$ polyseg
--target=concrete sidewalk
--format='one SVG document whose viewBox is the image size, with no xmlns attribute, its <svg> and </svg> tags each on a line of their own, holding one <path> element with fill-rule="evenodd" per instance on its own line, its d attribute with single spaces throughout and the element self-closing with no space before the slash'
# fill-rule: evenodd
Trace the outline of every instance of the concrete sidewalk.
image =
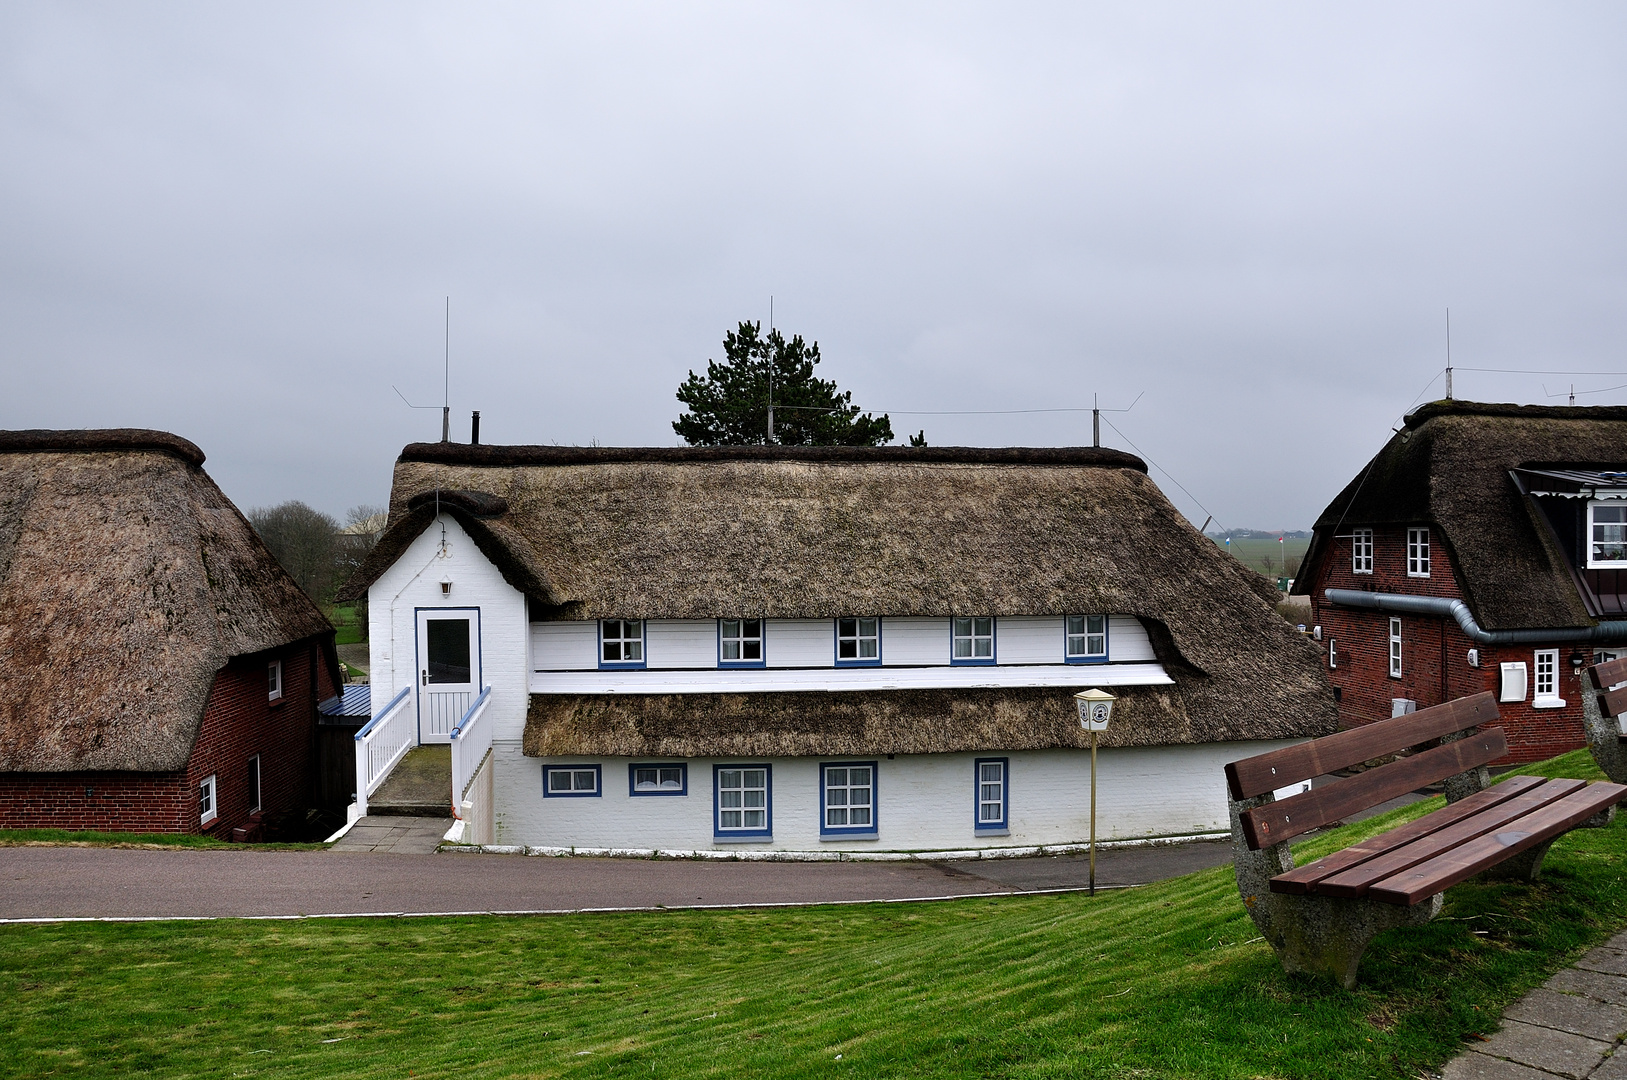
<svg viewBox="0 0 1627 1080">
<path fill-rule="evenodd" d="M 1575 966 L 1560 972 L 1505 1011 L 1500 1030 L 1448 1064 L 1443 1071 L 1444 1080 L 1551 1080 L 1555 1076 L 1579 1080 L 1627 1080 L 1627 1053 L 1622 1052 L 1622 1040 L 1627 1031 L 1627 931 L 1585 955 Z"/>
</svg>

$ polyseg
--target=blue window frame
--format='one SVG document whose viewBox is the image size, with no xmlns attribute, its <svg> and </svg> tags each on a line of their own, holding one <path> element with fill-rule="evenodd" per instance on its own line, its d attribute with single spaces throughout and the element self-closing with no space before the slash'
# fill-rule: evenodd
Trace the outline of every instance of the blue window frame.
<svg viewBox="0 0 1627 1080">
<path fill-rule="evenodd" d="M 877 761 L 850 761 L 846 762 L 825 762 L 820 764 L 820 786 L 821 836 L 826 837 L 874 838 L 877 834 Z"/>
<path fill-rule="evenodd" d="M 850 617 L 835 620 L 836 640 L 835 664 L 839 667 L 854 666 L 879 666 L 881 662 L 881 619 L 872 617 Z"/>
<path fill-rule="evenodd" d="M 1108 659 L 1108 620 L 1106 615 L 1074 615 L 1065 617 L 1065 641 L 1064 658 L 1067 663 L 1105 663 Z"/>
<path fill-rule="evenodd" d="M 651 796 L 687 796 L 687 763 L 658 762 L 654 763 L 634 763 L 629 765 L 629 794 L 636 797 Z"/>
<path fill-rule="evenodd" d="M 544 787 L 543 794 L 545 798 L 580 797 L 600 797 L 602 793 L 602 767 L 598 764 L 565 764 L 545 766 L 543 772 Z"/>
<path fill-rule="evenodd" d="M 995 621 L 993 617 L 951 618 L 951 663 L 955 665 L 996 664 Z"/>
<path fill-rule="evenodd" d="M 604 669 L 641 669 L 646 667 L 647 657 L 645 646 L 645 623 L 640 620 L 613 619 L 599 621 L 599 668 Z"/>
<path fill-rule="evenodd" d="M 723 840 L 736 839 L 772 839 L 772 808 L 771 769 L 768 764 L 716 764 L 714 768 L 714 838 Z"/>
<path fill-rule="evenodd" d="M 1009 810 L 1009 758 L 979 758 L 974 760 L 974 830 L 981 832 L 1002 832 L 1008 830 Z"/>
<path fill-rule="evenodd" d="M 764 636 L 765 622 L 761 619 L 720 619 L 718 623 L 719 657 L 719 666 L 725 668 L 766 667 L 766 656 Z"/>
</svg>

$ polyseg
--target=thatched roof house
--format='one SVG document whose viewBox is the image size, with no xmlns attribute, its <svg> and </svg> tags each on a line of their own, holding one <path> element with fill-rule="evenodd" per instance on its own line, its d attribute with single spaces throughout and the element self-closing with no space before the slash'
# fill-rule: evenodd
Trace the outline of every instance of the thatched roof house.
<svg viewBox="0 0 1627 1080">
<path fill-rule="evenodd" d="M 892 617 L 1033 616 L 1108 611 L 1139 617 L 1173 685 L 1126 687 L 1106 745 L 1157 745 L 1300 737 L 1332 731 L 1335 708 L 1313 649 L 1274 612 L 1275 590 L 1192 528 L 1151 481 L 1140 458 L 1111 449 L 843 448 L 760 447 L 608 449 L 409 444 L 395 466 L 389 527 L 345 594 L 361 595 L 442 512 L 455 518 L 509 584 L 529 597 L 533 620 L 660 619 L 828 619 L 871 613 Z M 893 690 L 848 692 L 636 695 L 534 694 L 524 733 L 525 753 L 682 756 L 910 753 L 1082 746 L 1069 689 Z"/>
<path fill-rule="evenodd" d="M 230 660 L 314 639 L 332 653 L 332 627 L 262 545 L 249 524 L 203 470 L 204 454 L 186 439 L 160 431 L 118 430 L 0 432 L 0 773 L 115 771 L 163 773 L 187 769 L 217 674 Z"/>
</svg>

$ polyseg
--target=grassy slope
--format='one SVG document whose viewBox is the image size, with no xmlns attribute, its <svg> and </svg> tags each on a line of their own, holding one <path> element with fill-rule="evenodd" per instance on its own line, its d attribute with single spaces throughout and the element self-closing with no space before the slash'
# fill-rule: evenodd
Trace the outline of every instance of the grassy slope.
<svg viewBox="0 0 1627 1080">
<path fill-rule="evenodd" d="M 1288 539 L 1280 545 L 1276 539 L 1234 539 L 1230 546 L 1231 553 L 1246 565 L 1260 573 L 1266 573 L 1267 557 L 1270 561 L 1271 569 L 1267 576 L 1274 578 L 1280 575 L 1293 576 L 1297 571 L 1301 560 L 1309 545 L 1308 538 Z M 1283 569 L 1281 561 L 1285 555 L 1287 560 L 1287 570 Z M 1224 550 L 1226 546 L 1222 540 L 1216 544 Z"/>
<path fill-rule="evenodd" d="M 213 837 L 189 834 L 167 833 L 156 834 L 53 829 L 0 829 L 0 847 L 29 845 L 158 848 L 183 848 L 239 851 L 270 850 L 324 850 L 327 845 L 320 843 L 273 843 L 249 845 L 234 844 Z"/>
<path fill-rule="evenodd" d="M 1627 893 L 1621 886 L 1627 827 L 1575 832 L 1555 846 L 1540 884 L 1468 883 L 1449 892 L 1446 916 L 1425 929 L 1393 932 L 1374 943 L 1355 993 L 1310 978 L 1285 976 L 1243 912 L 1228 867 L 1133 890 L 1102 894 L 771 911 L 499 919 L 54 925 L 0 927 L 0 1074 L 14 1076 L 127 1074 L 285 1076 L 512 1076 L 1413 1077 L 1455 1054 L 1466 1034 L 1490 1030 L 1502 1006 L 1627 920 Z M 1380 826 L 1366 822 L 1305 846 L 1331 849 Z M 1570 755 L 1546 771 L 1595 776 L 1585 755 Z"/>
</svg>

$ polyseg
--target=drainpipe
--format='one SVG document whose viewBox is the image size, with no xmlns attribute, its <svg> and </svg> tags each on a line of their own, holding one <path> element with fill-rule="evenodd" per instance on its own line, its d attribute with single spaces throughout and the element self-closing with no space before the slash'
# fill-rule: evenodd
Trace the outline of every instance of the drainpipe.
<svg viewBox="0 0 1627 1080">
<path fill-rule="evenodd" d="M 1327 589 L 1324 594 L 1329 603 L 1339 607 L 1453 618 L 1467 636 L 1480 645 L 1494 646 L 1561 643 L 1627 643 L 1627 620 L 1604 621 L 1590 627 L 1496 631 L 1488 631 L 1480 627 L 1467 606 L 1460 600 L 1435 597 L 1368 592 L 1344 589 Z"/>
</svg>

